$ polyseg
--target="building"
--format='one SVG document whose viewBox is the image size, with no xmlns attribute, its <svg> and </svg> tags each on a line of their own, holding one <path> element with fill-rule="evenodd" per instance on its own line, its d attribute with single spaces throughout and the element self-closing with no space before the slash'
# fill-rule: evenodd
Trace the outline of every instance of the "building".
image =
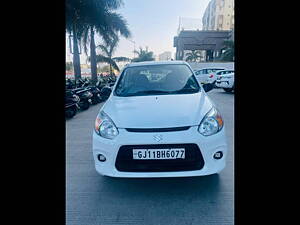
<svg viewBox="0 0 300 225">
<path fill-rule="evenodd" d="M 178 35 L 174 37 L 174 41 L 173 45 L 176 49 L 176 60 L 184 60 L 186 57 L 186 53 L 195 50 L 201 50 L 202 60 L 200 61 L 212 61 L 220 56 L 224 47 L 224 40 L 231 40 L 233 37 L 233 31 L 229 30 L 215 31 L 206 30 L 198 31 L 192 30 L 188 31 L 182 30 Z"/>
<path fill-rule="evenodd" d="M 219 31 L 226 30 L 233 30 L 234 28 L 234 0 L 211 0 L 208 5 L 203 16 L 202 21 L 202 29 L 205 30 L 217 30 L 215 31 L 221 30 Z"/>
<path fill-rule="evenodd" d="M 164 61 L 171 60 L 172 56 L 172 53 L 170 51 L 166 51 L 164 52 L 160 54 L 159 53 L 158 60 L 160 61 Z"/>
<path fill-rule="evenodd" d="M 173 47 L 176 47 L 176 55 L 175 59 L 180 60 L 185 60 L 188 52 L 195 50 L 199 51 L 201 55 L 200 61 L 213 61 L 221 57 L 224 47 L 224 40 L 234 40 L 234 0 L 211 0 L 208 5 L 206 9 L 202 18 L 202 30 L 196 29 L 184 29 L 181 19 L 179 22 L 179 27 L 178 31 L 177 36 L 174 37 L 174 42 Z"/>
</svg>

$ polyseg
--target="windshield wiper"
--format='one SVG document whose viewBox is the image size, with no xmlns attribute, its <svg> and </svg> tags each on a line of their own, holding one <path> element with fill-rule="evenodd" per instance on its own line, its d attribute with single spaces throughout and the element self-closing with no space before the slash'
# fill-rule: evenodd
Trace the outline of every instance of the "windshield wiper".
<svg viewBox="0 0 300 225">
<path fill-rule="evenodd" d="M 185 93 L 196 93 L 200 90 L 199 89 L 189 88 L 185 88 L 187 89 L 183 89 L 172 92 L 176 94 Z"/>
<path fill-rule="evenodd" d="M 146 90 L 144 91 L 140 91 L 132 93 L 125 94 L 125 96 L 134 96 L 138 95 L 151 94 L 166 94 L 173 93 L 169 91 L 153 90 Z"/>
</svg>

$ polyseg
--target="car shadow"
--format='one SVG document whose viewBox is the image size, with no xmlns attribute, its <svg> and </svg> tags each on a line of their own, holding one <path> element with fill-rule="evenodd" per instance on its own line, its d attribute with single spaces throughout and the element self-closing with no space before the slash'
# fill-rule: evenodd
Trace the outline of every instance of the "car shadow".
<svg viewBox="0 0 300 225">
<path fill-rule="evenodd" d="M 221 94 L 230 95 L 234 95 L 234 92 L 233 92 L 219 91 L 214 93 L 217 94 Z M 218 89 L 217 88 L 217 90 L 218 90 Z"/>
<path fill-rule="evenodd" d="M 151 197 L 158 200 L 180 195 L 186 198 L 200 198 L 210 196 L 211 199 L 214 199 L 219 192 L 220 186 L 220 178 L 218 174 L 213 175 L 196 177 L 167 178 L 120 178 L 102 177 L 100 181 L 99 186 L 102 190 L 107 189 L 113 196 L 117 197 L 117 196 L 130 199 L 135 198 L 147 198 Z"/>
</svg>

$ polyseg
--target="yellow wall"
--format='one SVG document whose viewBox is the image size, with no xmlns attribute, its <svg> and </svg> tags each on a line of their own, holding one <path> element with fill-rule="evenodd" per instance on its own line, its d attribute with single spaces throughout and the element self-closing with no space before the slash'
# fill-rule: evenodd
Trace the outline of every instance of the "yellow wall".
<svg viewBox="0 0 300 225">
<path fill-rule="evenodd" d="M 203 30 L 230 30 L 234 28 L 234 0 L 212 0 L 208 5 L 204 14 L 203 19 Z"/>
</svg>

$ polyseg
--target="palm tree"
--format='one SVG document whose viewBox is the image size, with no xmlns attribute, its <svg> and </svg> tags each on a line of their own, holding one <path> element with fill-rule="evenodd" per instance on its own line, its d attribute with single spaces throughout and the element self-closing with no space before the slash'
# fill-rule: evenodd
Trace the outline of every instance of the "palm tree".
<svg viewBox="0 0 300 225">
<path fill-rule="evenodd" d="M 81 75 L 80 66 L 80 62 L 78 46 L 78 42 L 82 37 L 84 42 L 85 50 L 87 53 L 87 48 L 86 48 L 88 37 L 90 37 L 90 46 L 91 64 L 92 76 L 93 80 L 97 79 L 97 74 L 95 42 L 94 37 L 95 32 L 101 35 L 106 38 L 113 33 L 119 33 L 125 37 L 129 37 L 130 35 L 126 22 L 119 14 L 112 12 L 112 10 L 116 10 L 118 8 L 123 4 L 122 0 L 66 0 L 66 29 L 68 33 L 73 34 L 73 62 L 75 74 L 75 78 L 79 79 Z"/>
<path fill-rule="evenodd" d="M 135 50 L 134 53 L 135 53 L 139 56 L 133 59 L 132 58 L 132 62 L 136 62 L 149 61 L 153 61 L 156 59 L 153 57 L 153 53 L 151 50 L 149 53 L 148 48 L 147 46 L 145 50 L 143 50 L 140 46 L 139 51 Z"/>
<path fill-rule="evenodd" d="M 78 41 L 80 38 L 80 36 L 78 36 L 78 30 L 80 30 L 80 26 L 81 26 L 83 21 L 86 14 L 87 9 L 81 0 L 67 0 L 65 1 L 66 7 L 66 29 L 69 34 L 73 34 L 73 63 L 74 67 L 75 79 L 80 79 L 81 77 L 80 61 L 78 45 Z"/>
<path fill-rule="evenodd" d="M 113 68 L 118 71 L 120 71 L 118 66 L 116 62 L 125 61 L 130 61 L 130 59 L 126 57 L 112 57 L 115 51 L 119 41 L 119 39 L 117 35 L 115 35 L 111 38 L 109 38 L 104 40 L 104 44 L 98 45 L 97 48 L 100 48 L 102 53 L 103 54 L 100 54 L 96 55 L 96 62 L 104 62 L 109 64 L 110 72 L 111 76 L 112 74 L 112 70 Z"/>
<path fill-rule="evenodd" d="M 196 50 L 192 50 L 192 51 L 187 53 L 186 55 L 187 57 L 186 56 L 186 61 L 190 61 L 195 62 L 199 59 L 201 59 L 201 55 L 200 51 Z"/>
<path fill-rule="evenodd" d="M 95 83 L 97 80 L 97 61 L 96 50 L 95 37 L 95 33 L 99 34 L 106 43 L 110 42 L 113 36 L 120 35 L 125 36 L 123 37 L 129 38 L 131 34 L 128 28 L 126 20 L 119 14 L 111 11 L 116 9 L 122 4 L 122 0 L 105 0 L 109 2 L 110 4 L 107 4 L 105 9 L 102 15 L 102 20 L 98 20 L 100 19 L 96 16 L 98 15 L 90 16 L 90 20 L 84 27 L 82 31 L 83 41 L 85 53 L 87 54 L 87 45 L 89 42 L 90 52 L 91 73 L 92 75 L 92 83 Z M 113 1 L 115 1 L 115 4 L 112 4 Z"/>
<path fill-rule="evenodd" d="M 223 48 L 223 52 L 224 51 L 221 56 L 222 60 L 227 61 L 233 61 L 234 59 L 234 41 L 230 40 L 225 40 L 224 43 L 225 48 Z"/>
</svg>

